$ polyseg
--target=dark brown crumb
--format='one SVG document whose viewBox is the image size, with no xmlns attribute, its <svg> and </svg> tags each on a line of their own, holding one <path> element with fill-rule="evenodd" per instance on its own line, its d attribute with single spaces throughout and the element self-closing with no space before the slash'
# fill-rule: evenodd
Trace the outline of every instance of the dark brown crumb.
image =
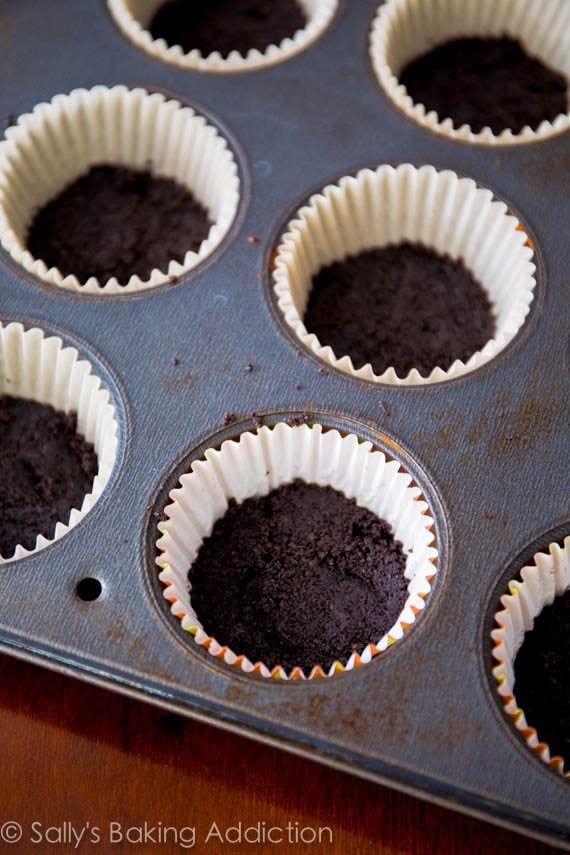
<svg viewBox="0 0 570 855">
<path fill-rule="evenodd" d="M 297 390 L 301 390 L 303 388 L 301 384 L 299 383 L 295 383 L 295 389 Z"/>
<path fill-rule="evenodd" d="M 160 510 L 162 511 L 158 511 L 154 512 L 153 516 L 156 518 L 157 522 L 163 522 L 167 520 L 168 518 L 164 510 Z"/>
<path fill-rule="evenodd" d="M 318 371 L 318 373 L 324 375 L 328 374 L 328 373 L 327 369 L 323 366 L 319 366 Z"/>
<path fill-rule="evenodd" d="M 476 134 L 488 125 L 497 135 L 507 128 L 518 134 L 526 125 L 536 130 L 543 120 L 553 121 L 559 114 L 567 112 L 567 82 L 563 75 L 550 68 L 537 58 L 530 57 L 516 40 L 504 38 L 461 38 L 447 41 L 411 62 L 400 74 L 400 80 L 414 101 L 424 104 L 428 111 L 435 110 L 441 120 L 451 118 L 457 128 L 467 123 Z"/>
<path fill-rule="evenodd" d="M 361 418 L 362 416 L 363 415 L 361 410 L 357 410 L 354 412 L 354 416 L 357 418 Z"/>
<path fill-rule="evenodd" d="M 264 423 L 262 418 L 256 411 L 252 411 L 251 416 L 252 420 L 253 420 L 256 427 L 261 427 Z"/>
<path fill-rule="evenodd" d="M 172 359 L 172 363 L 175 367 L 176 366 L 180 364 L 180 360 L 178 357 L 174 356 Z"/>
<path fill-rule="evenodd" d="M 261 243 L 261 238 L 257 236 L 252 235 L 247 237 L 247 242 L 251 244 L 257 244 Z"/>
<path fill-rule="evenodd" d="M 208 213 L 186 188 L 172 180 L 122 166 L 97 165 L 73 182 L 39 211 L 32 222 L 27 239 L 27 247 L 34 257 L 41 259 L 50 267 L 57 267 L 64 276 L 74 274 L 83 282 L 93 275 L 103 282 L 114 276 L 124 286 L 134 273 L 146 280 L 155 268 L 166 272 L 172 259 L 182 263 L 188 250 L 197 251 L 208 234 L 211 224 Z"/>
<path fill-rule="evenodd" d="M 12 556 L 18 543 L 28 549 L 34 549 L 38 534 L 53 539 L 56 523 L 61 522 L 67 523 L 72 508 L 81 508 L 85 495 L 91 491 L 98 466 L 94 448 L 77 431 L 77 419 L 75 414 L 57 411 L 51 407 L 31 401 L 4 396 L 0 398 L 0 433 L 2 440 L 0 447 L 0 554 L 6 558 Z"/>
<path fill-rule="evenodd" d="M 304 411 L 302 414 L 289 417 L 284 422 L 290 426 L 299 426 L 303 424 L 311 423 L 313 413 L 309 411 Z"/>
<path fill-rule="evenodd" d="M 147 503 L 146 509 L 150 511 L 154 507 L 154 503 L 149 503 L 148 505 Z"/>
<path fill-rule="evenodd" d="M 15 114 L 10 112 L 11 113 L 7 113 L 5 117 L 4 124 L 5 129 L 6 129 L 12 126 L 16 123 L 16 118 L 17 118 Z"/>
<path fill-rule="evenodd" d="M 229 411 L 224 414 L 223 419 L 223 425 L 226 426 L 236 421 L 236 414 L 233 412 Z"/>
<path fill-rule="evenodd" d="M 247 365 L 246 363 L 244 370 L 247 372 L 251 372 L 254 370 L 254 366 L 250 363 L 248 363 Z"/>
<path fill-rule="evenodd" d="M 269 668 L 280 665 L 288 671 L 299 665 L 307 675 L 316 664 L 327 670 L 336 659 L 345 663 L 353 652 L 361 653 L 368 643 L 377 641 L 395 624 L 407 597 L 406 560 L 400 543 L 395 540 L 389 524 L 332 489 L 296 481 L 260 498 L 248 499 L 240 505 L 232 500 L 224 517 L 216 522 L 211 535 L 205 540 L 189 573 L 192 604 L 207 633 L 254 663 L 262 660 Z"/>
</svg>

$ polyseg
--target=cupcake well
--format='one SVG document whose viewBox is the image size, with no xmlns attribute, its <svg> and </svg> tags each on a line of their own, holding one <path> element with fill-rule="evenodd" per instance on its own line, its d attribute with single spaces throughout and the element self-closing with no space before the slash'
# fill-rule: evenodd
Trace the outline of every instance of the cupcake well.
<svg viewBox="0 0 570 855">
<path fill-rule="evenodd" d="M 570 6 L 564 0 L 449 0 L 388 0 L 378 8 L 370 33 L 370 56 L 374 72 L 385 93 L 399 110 L 425 128 L 455 140 L 492 146 L 528 143 L 554 136 L 570 129 Z M 567 112 L 561 114 L 552 122 L 545 119 L 536 130 L 526 127 L 519 133 L 514 133 L 508 128 L 496 135 L 488 126 L 475 134 L 467 124 L 457 128 L 451 118 L 428 110 L 423 104 L 414 102 L 397 77 L 409 62 L 444 42 L 461 37 L 499 37 L 505 35 L 519 41 L 528 54 L 536 57 L 566 77 L 569 83 Z"/>
<path fill-rule="evenodd" d="M 514 663 L 526 632 L 531 632 L 536 617 L 540 614 L 544 607 L 553 603 L 555 597 L 560 596 L 570 589 L 570 536 L 565 538 L 561 546 L 555 542 L 549 545 L 548 552 L 539 552 L 534 555 L 533 562 L 521 570 L 519 578 L 511 580 L 508 593 L 501 597 L 502 609 L 495 613 L 496 628 L 492 631 L 494 668 L 493 674 L 501 701 L 507 715 L 530 749 L 555 771 L 570 778 L 570 759 L 552 755 L 548 745 L 543 741 L 535 728 L 527 722 L 524 711 L 518 705 L 515 693 Z"/>
<path fill-rule="evenodd" d="M 449 170 L 439 172 L 432 166 L 415 167 L 405 163 L 395 168 L 387 165 L 359 171 L 355 176 L 346 176 L 313 196 L 288 225 L 277 249 L 273 265 L 272 278 L 278 305 L 287 324 L 306 347 L 331 366 L 359 378 L 392 385 L 418 385 L 441 382 L 467 374 L 490 361 L 508 345 L 522 326 L 529 311 L 535 286 L 533 255 L 526 235 L 515 217 L 487 190 Z M 335 353 L 330 346 L 305 327 L 303 320 L 313 276 L 323 267 L 365 250 L 406 241 L 422 244 L 442 254 L 461 259 L 486 291 L 492 305 L 496 323 L 496 335 L 466 361 L 456 360 L 448 369 L 436 365 L 427 377 L 414 368 L 403 378 L 391 367 L 378 376 L 370 364 L 355 367 L 349 354 Z"/>
<path fill-rule="evenodd" d="M 229 73 L 261 69 L 285 61 L 306 49 L 322 35 L 331 22 L 338 8 L 338 0 L 297 0 L 307 18 L 307 25 L 277 45 L 270 45 L 263 52 L 253 48 L 245 54 L 233 50 L 226 58 L 216 51 L 205 56 L 197 49 L 185 53 L 180 45 L 169 46 L 164 39 L 154 39 L 147 28 L 157 10 L 165 0 L 108 0 L 108 7 L 115 21 L 125 36 L 138 47 L 157 59 L 176 65 L 182 68 L 206 72 Z"/>
<path fill-rule="evenodd" d="M 159 93 L 150 93 L 140 88 L 97 86 L 90 90 L 78 89 L 67 95 L 56 95 L 50 103 L 36 106 L 33 112 L 20 117 L 16 125 L 6 129 L 6 140 L 0 143 L 0 240 L 4 248 L 18 264 L 44 281 L 69 290 L 92 294 L 124 294 L 143 290 L 162 284 L 191 270 L 217 248 L 228 232 L 237 212 L 240 185 L 237 164 L 226 142 L 216 129 L 192 109 Z M 36 212 L 92 166 L 101 164 L 122 165 L 176 180 L 188 189 L 207 211 L 213 224 L 197 252 L 187 252 L 182 263 L 172 259 L 167 270 L 154 270 L 146 281 L 135 275 L 122 285 L 114 277 L 102 282 L 93 276 L 82 282 L 72 273 L 64 276 L 56 267 L 48 268 L 44 261 L 34 258 L 26 247 L 27 231 Z"/>
<path fill-rule="evenodd" d="M 423 610 L 437 571 L 437 550 L 434 544 L 434 521 L 419 489 L 397 461 L 390 461 L 368 441 L 362 442 L 353 434 L 342 436 L 337 430 L 323 430 L 320 425 L 291 426 L 281 422 L 273 428 L 263 427 L 254 432 L 246 431 L 236 440 L 226 440 L 219 449 L 210 448 L 201 459 L 194 462 L 189 473 L 180 477 L 180 486 L 170 493 L 171 502 L 165 506 L 166 521 L 158 525 L 163 536 L 157 541 L 159 578 L 165 587 L 164 596 L 171 604 L 171 610 L 196 643 L 218 659 L 249 674 L 282 679 L 318 678 L 359 667 L 401 639 Z M 345 662 L 335 661 L 326 674 L 317 662 L 309 675 L 296 666 L 289 674 L 279 665 L 270 670 L 264 663 L 249 661 L 239 650 L 233 651 L 206 634 L 193 608 L 188 573 L 203 541 L 211 533 L 215 521 L 224 515 L 231 497 L 239 503 L 253 496 L 264 496 L 272 490 L 297 478 L 308 483 L 331 486 L 392 525 L 395 539 L 401 541 L 406 558 L 406 577 L 409 581 L 407 601 L 395 625 L 380 639 L 372 639 L 361 655 L 354 654 Z"/>
<path fill-rule="evenodd" d="M 0 556 L 0 564 L 11 562 L 41 550 L 62 537 L 90 511 L 104 491 L 116 463 L 118 443 L 118 426 L 115 410 L 108 391 L 94 372 L 89 362 L 80 358 L 77 349 L 65 345 L 60 338 L 46 335 L 40 328 L 27 329 L 20 323 L 0 324 L 0 396 L 7 395 L 17 398 L 30 399 L 63 412 L 72 412 L 77 414 L 77 431 L 93 444 L 98 460 L 98 470 L 90 492 L 86 495 L 80 508 L 72 509 L 68 519 L 59 521 L 51 538 L 39 535 L 34 549 L 29 550 L 18 544 L 12 556 Z"/>
</svg>

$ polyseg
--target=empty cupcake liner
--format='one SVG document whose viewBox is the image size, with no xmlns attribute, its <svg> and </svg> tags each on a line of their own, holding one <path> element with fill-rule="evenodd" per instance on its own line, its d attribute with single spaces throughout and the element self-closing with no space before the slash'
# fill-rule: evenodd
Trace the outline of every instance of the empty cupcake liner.
<svg viewBox="0 0 570 855">
<path fill-rule="evenodd" d="M 469 36 L 488 37 L 509 36 L 519 41 L 530 55 L 535 56 L 570 80 L 570 5 L 563 0 L 432 0 L 388 0 L 379 7 L 371 29 L 370 51 L 373 68 L 385 92 L 400 110 L 424 127 L 453 139 L 491 145 L 527 143 L 559 134 L 570 127 L 570 102 L 567 111 L 552 122 L 545 119 L 535 131 L 527 126 L 519 134 L 506 129 L 497 135 L 488 127 L 475 134 L 467 124 L 456 128 L 451 118 L 429 111 L 423 104 L 414 102 L 398 78 L 404 67 L 411 61 L 447 40 Z"/>
<path fill-rule="evenodd" d="M 535 286 L 533 254 L 519 222 L 491 192 L 449 170 L 439 172 L 432 166 L 414 167 L 408 163 L 395 168 L 388 165 L 360 171 L 354 177 L 347 176 L 312 197 L 289 224 L 275 255 L 272 274 L 278 305 L 286 321 L 301 341 L 319 357 L 334 367 L 359 378 L 394 385 L 415 385 L 440 382 L 467 374 L 493 359 L 516 335 L 528 314 Z M 370 364 L 355 367 L 349 354 L 339 354 L 305 327 L 303 320 L 314 275 L 323 267 L 363 251 L 405 241 L 416 242 L 463 261 L 485 290 L 491 302 L 497 327 L 496 335 L 466 362 L 457 359 L 449 368 L 436 367 L 425 377 L 415 368 L 402 378 L 392 366 L 379 375 Z"/>
<path fill-rule="evenodd" d="M 0 565 L 21 558 L 40 550 L 62 537 L 82 519 L 96 503 L 107 485 L 116 461 L 118 442 L 118 425 L 110 395 L 88 361 L 80 357 L 75 347 L 65 346 L 60 338 L 46 335 L 40 328 L 25 329 L 21 323 L 11 323 L 4 325 L 0 323 L 0 396 L 4 395 L 31 400 L 51 406 L 56 410 L 75 413 L 77 417 L 77 431 L 93 444 L 98 460 L 98 470 L 93 483 L 91 492 L 84 497 L 81 507 L 72 509 L 68 520 L 58 521 L 51 539 L 39 534 L 34 549 L 28 550 L 19 544 L 11 557 L 0 557 Z"/>
<path fill-rule="evenodd" d="M 532 563 L 521 570 L 520 577 L 509 582 L 509 593 L 501 598 L 502 609 L 495 614 L 496 629 L 492 630 L 493 658 L 497 663 L 493 669 L 493 674 L 504 709 L 526 743 L 543 761 L 560 774 L 570 777 L 570 759 L 552 755 L 547 744 L 541 740 L 535 728 L 528 724 L 523 710 L 519 708 L 514 691 L 514 661 L 523 642 L 525 633 L 532 630 L 535 619 L 547 605 L 551 605 L 556 597 L 564 594 L 570 587 L 570 536 L 565 538 L 562 546 L 554 543 L 548 547 L 548 551 L 535 554 Z"/>
<path fill-rule="evenodd" d="M 190 472 L 180 478 L 179 486 L 170 493 L 171 502 L 164 508 L 167 520 L 159 525 L 162 535 L 157 544 L 160 553 L 156 560 L 161 569 L 159 577 L 165 587 L 164 596 L 171 604 L 171 610 L 197 644 L 218 659 L 247 673 L 281 679 L 305 679 L 307 675 L 297 666 L 288 675 L 280 665 L 270 669 L 263 663 L 250 661 L 240 652 L 221 645 L 205 632 L 192 606 L 188 572 L 203 542 L 211 533 L 215 522 L 224 515 L 232 498 L 241 503 L 247 498 L 267 495 L 272 490 L 298 479 L 311 483 L 334 488 L 385 520 L 393 527 L 394 537 L 402 543 L 406 558 L 405 576 L 409 581 L 408 596 L 403 610 L 394 626 L 381 639 L 372 639 L 361 655 L 355 653 L 345 662 L 335 662 L 326 673 L 317 663 L 308 678 L 324 677 L 359 667 L 400 639 L 423 610 L 437 571 L 437 550 L 434 545 L 434 521 L 419 489 L 397 461 L 390 461 L 368 441 L 363 442 L 353 434 L 342 436 L 337 430 L 325 430 L 319 425 L 290 426 L 280 422 L 274 429 L 265 426 L 255 431 L 242 433 L 239 439 L 224 441 L 219 450 L 210 448 L 201 459 L 193 462 Z"/>
<path fill-rule="evenodd" d="M 108 0 L 108 6 L 117 24 L 126 37 L 138 47 L 156 58 L 187 69 L 209 72 L 235 72 L 255 70 L 276 64 L 292 57 L 304 50 L 320 37 L 332 21 L 338 7 L 338 0 L 296 0 L 307 17 L 306 26 L 284 40 L 279 45 L 271 44 L 262 52 L 257 49 L 251 49 L 245 55 L 233 50 L 225 58 L 217 51 L 205 56 L 197 49 L 185 53 L 180 45 L 169 46 L 164 39 L 154 39 L 148 29 L 154 15 L 165 0 Z"/>
<path fill-rule="evenodd" d="M 49 283 L 84 293 L 111 294 L 134 292 L 161 284 L 192 269 L 220 244 L 233 222 L 239 202 L 239 180 L 236 162 L 226 142 L 214 127 L 192 109 L 159 93 L 149 93 L 140 88 L 95 86 L 92 90 L 78 89 L 35 107 L 32 113 L 21 116 L 16 125 L 6 129 L 6 140 L 0 143 L 0 241 L 15 260 L 31 273 Z M 40 259 L 34 258 L 26 247 L 27 232 L 34 216 L 45 204 L 94 165 L 103 163 L 126 166 L 136 169 L 149 169 L 156 175 L 173 179 L 188 188 L 208 212 L 213 223 L 198 252 L 188 251 L 182 263 L 172 260 L 167 270 L 153 270 L 147 281 L 134 274 L 126 284 L 120 285 L 115 277 L 103 282 L 93 277 L 82 283 L 74 274 L 64 275 L 55 267 L 50 268 Z"/>
</svg>

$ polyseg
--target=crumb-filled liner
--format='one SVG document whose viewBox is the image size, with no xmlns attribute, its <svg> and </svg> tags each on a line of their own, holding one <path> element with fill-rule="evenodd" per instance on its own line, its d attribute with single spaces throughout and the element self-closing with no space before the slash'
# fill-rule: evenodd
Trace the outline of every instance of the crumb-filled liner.
<svg viewBox="0 0 570 855">
<path fill-rule="evenodd" d="M 179 486 L 170 493 L 170 502 L 165 509 L 167 520 L 158 526 L 162 534 L 156 545 L 160 553 L 156 560 L 161 569 L 159 577 L 165 587 L 164 596 L 171 604 L 171 610 L 196 643 L 218 659 L 245 672 L 265 677 L 288 679 L 319 678 L 359 667 L 400 639 L 424 609 L 437 569 L 434 521 L 419 489 L 397 461 L 389 460 L 368 441 L 363 442 L 352 434 L 342 436 L 337 430 L 325 430 L 319 425 L 290 426 L 281 422 L 273 428 L 265 427 L 242 433 L 238 440 L 226 440 L 218 450 L 211 448 L 180 479 Z M 239 650 L 233 651 L 206 634 L 192 606 L 188 572 L 203 542 L 211 533 L 215 522 L 225 514 L 231 498 L 241 503 L 248 498 L 261 496 L 296 479 L 335 489 L 385 520 L 392 526 L 395 539 L 402 543 L 406 561 L 405 577 L 409 582 L 407 599 L 398 620 L 382 638 L 372 639 L 361 654 L 355 653 L 345 662 L 335 661 L 326 673 L 317 662 L 308 676 L 299 666 L 287 673 L 279 664 L 270 670 L 263 662 L 250 662 Z"/>
<path fill-rule="evenodd" d="M 527 126 L 517 133 L 507 128 L 497 135 L 488 126 L 475 134 L 467 123 L 457 128 L 449 116 L 441 116 L 421 103 L 415 103 L 398 77 L 408 63 L 448 40 L 464 37 L 498 37 L 507 36 L 519 41 L 528 54 L 537 58 L 570 80 L 570 4 L 565 0 L 442 0 L 388 0 L 379 7 L 372 26 L 370 41 L 371 61 L 378 80 L 388 96 L 401 111 L 424 127 L 453 139 L 473 143 L 500 145 L 532 142 L 559 134 L 570 127 L 570 100 L 567 112 L 561 114 L 553 121 L 544 120 L 535 130 Z"/>
<path fill-rule="evenodd" d="M 560 774 L 570 777 L 570 759 L 552 755 L 548 745 L 542 741 L 536 729 L 527 722 L 524 712 L 518 705 L 515 693 L 514 663 L 518 652 L 523 642 L 525 633 L 532 631 L 535 620 L 545 607 L 552 604 L 555 598 L 564 594 L 570 587 L 570 536 L 565 538 L 562 546 L 555 543 L 549 546 L 548 551 L 535 554 L 532 563 L 521 570 L 520 577 L 509 582 L 509 593 L 501 597 L 502 609 L 495 614 L 496 627 L 491 634 L 493 645 L 493 657 L 496 662 L 493 673 L 504 709 L 526 743 L 543 761 Z"/>
<path fill-rule="evenodd" d="M 535 286 L 533 255 L 527 236 L 505 204 L 495 199 L 490 191 L 448 170 L 439 172 L 432 166 L 414 167 L 408 163 L 395 168 L 388 165 L 362 170 L 354 176 L 347 176 L 312 197 L 289 224 L 274 257 L 272 275 L 277 302 L 285 320 L 303 344 L 331 366 L 360 378 L 393 385 L 413 385 L 441 382 L 473 371 L 493 359 L 516 335 L 528 314 Z M 399 376 L 393 366 L 377 375 L 370 364 L 354 366 L 350 354 L 335 353 L 331 347 L 306 328 L 303 320 L 314 276 L 321 268 L 366 250 L 406 241 L 422 244 L 440 253 L 462 260 L 484 289 L 490 300 L 496 324 L 496 335 L 465 362 L 456 359 L 451 366 L 435 367 L 426 377 L 414 368 L 405 376 Z"/>
<path fill-rule="evenodd" d="M 243 54 L 236 50 L 232 51 L 225 57 L 218 50 L 204 56 L 197 48 L 185 53 L 180 45 L 168 45 L 164 39 L 154 39 L 148 28 L 154 15 L 165 0 L 108 0 L 109 10 L 124 35 L 139 48 L 156 58 L 183 68 L 206 72 L 228 73 L 255 70 L 282 62 L 303 51 L 318 39 L 330 24 L 338 8 L 338 0 L 296 0 L 307 18 L 306 26 L 284 39 L 278 44 L 271 44 L 263 51 L 254 48 Z"/>
<path fill-rule="evenodd" d="M 0 556 L 0 564 L 22 558 L 42 549 L 62 537 L 88 513 L 100 497 L 108 482 L 116 461 L 118 442 L 118 425 L 110 394 L 87 360 L 82 359 L 75 347 L 65 346 L 60 338 L 48 335 L 38 328 L 25 329 L 19 322 L 4 325 L 0 323 L 0 394 L 35 401 L 66 413 L 75 413 L 77 417 L 77 430 L 94 448 L 97 455 L 98 469 L 90 492 L 84 497 L 81 507 L 72 509 L 68 519 L 59 521 L 50 537 L 38 535 L 34 549 L 29 550 L 18 544 L 12 556 Z"/>
<path fill-rule="evenodd" d="M 35 107 L 33 112 L 19 117 L 17 124 L 6 130 L 6 140 L 0 143 L 0 240 L 5 250 L 29 272 L 49 283 L 72 290 L 98 294 L 128 293 L 156 286 L 187 272 L 212 253 L 226 235 L 235 217 L 239 200 L 239 177 L 236 161 L 226 142 L 216 129 L 192 109 L 159 93 L 150 93 L 140 88 L 97 86 L 89 90 L 78 89 Z M 147 280 L 134 275 L 125 283 L 119 283 L 115 276 L 103 282 L 94 277 L 82 282 L 72 273 L 65 275 L 55 267 L 48 268 L 44 261 L 33 257 L 26 247 L 27 233 L 35 214 L 75 180 L 97 164 L 119 165 L 141 170 L 148 169 L 157 176 L 173 179 L 188 189 L 205 208 L 213 224 L 198 251 L 188 251 L 181 263 L 173 259 L 166 270 L 154 269 Z"/>
</svg>

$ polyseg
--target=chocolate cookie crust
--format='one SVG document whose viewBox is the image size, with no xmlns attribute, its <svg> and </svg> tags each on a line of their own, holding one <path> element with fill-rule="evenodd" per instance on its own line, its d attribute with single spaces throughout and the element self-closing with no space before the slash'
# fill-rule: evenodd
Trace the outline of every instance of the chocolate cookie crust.
<svg viewBox="0 0 570 855">
<path fill-rule="evenodd" d="M 34 548 L 38 534 L 51 539 L 58 522 L 68 523 L 70 511 L 74 508 L 81 508 L 85 495 L 90 492 L 97 469 L 97 457 L 92 445 L 76 433 L 77 421 L 75 415 L 56 411 L 52 407 L 21 399 L 5 396 L 0 398 L 0 432 L 3 440 L 0 446 L 0 554 L 5 558 L 11 557 L 18 543 L 29 549 Z"/>
<path fill-rule="evenodd" d="M 417 244 L 403 243 L 363 252 L 322 269 L 315 275 L 304 319 L 306 329 L 317 336 L 322 345 L 331 345 L 337 357 L 348 354 L 357 368 L 369 363 L 378 375 L 393 366 L 400 376 L 406 376 L 415 366 L 425 377 L 436 367 L 448 369 L 456 359 L 466 360 L 495 335 L 495 324 L 490 302 L 484 290 L 460 260 L 455 260 Z"/>
<path fill-rule="evenodd" d="M 566 79 L 541 61 L 528 55 L 516 40 L 505 38 L 460 38 L 446 42 L 408 64 L 398 77 L 415 103 L 423 103 L 428 111 L 435 110 L 440 120 L 451 118 L 456 128 L 468 123 L 476 134 L 488 125 L 497 135 L 507 128 L 518 134 L 527 125 L 535 131 L 543 120 L 553 121 L 559 114 L 568 112 L 568 89 Z"/>
<path fill-rule="evenodd" d="M 316 664 L 326 670 L 337 659 L 344 663 L 354 651 L 361 653 L 367 644 L 379 640 L 395 623 L 405 604 L 408 583 L 404 576 L 405 559 L 400 542 L 395 541 L 388 524 L 333 489 L 309 485 L 298 480 L 263 497 L 248 499 L 240 505 L 232 501 L 225 516 L 216 522 L 211 536 L 205 540 L 189 572 L 192 604 L 206 632 L 238 654 L 244 654 L 254 663 L 261 661 L 270 669 L 279 664 L 289 671 L 296 666 L 301 666 L 307 676 Z"/>
<path fill-rule="evenodd" d="M 535 620 L 533 629 L 525 634 L 523 643 L 516 657 L 514 666 L 515 678 L 514 691 L 518 706 L 523 709 L 528 723 L 537 730 L 539 739 L 549 745 L 551 755 L 561 756 L 570 764 L 570 590 L 563 595 L 556 598 L 552 605 L 546 607 Z"/>
<path fill-rule="evenodd" d="M 296 0 L 207 0 L 170 0 L 159 8 L 152 20 L 149 29 L 154 39 L 164 38 L 169 46 L 181 45 L 185 53 L 197 48 L 204 56 L 218 50 L 224 58 L 233 50 L 243 55 L 255 48 L 262 52 L 272 44 L 280 44 L 285 38 L 290 37 L 306 26 L 307 20 Z"/>
<path fill-rule="evenodd" d="M 75 274 L 81 282 L 96 276 L 102 284 L 114 275 L 123 286 L 133 274 L 147 280 L 155 267 L 165 273 L 171 260 L 182 262 L 187 251 L 197 251 L 208 234 L 211 223 L 206 211 L 187 189 L 173 180 L 154 176 L 150 172 L 134 170 L 123 166 L 99 165 L 93 167 L 38 212 L 29 230 L 27 246 L 32 255 L 43 260 L 49 266 L 55 266 L 65 275 Z"/>
</svg>

